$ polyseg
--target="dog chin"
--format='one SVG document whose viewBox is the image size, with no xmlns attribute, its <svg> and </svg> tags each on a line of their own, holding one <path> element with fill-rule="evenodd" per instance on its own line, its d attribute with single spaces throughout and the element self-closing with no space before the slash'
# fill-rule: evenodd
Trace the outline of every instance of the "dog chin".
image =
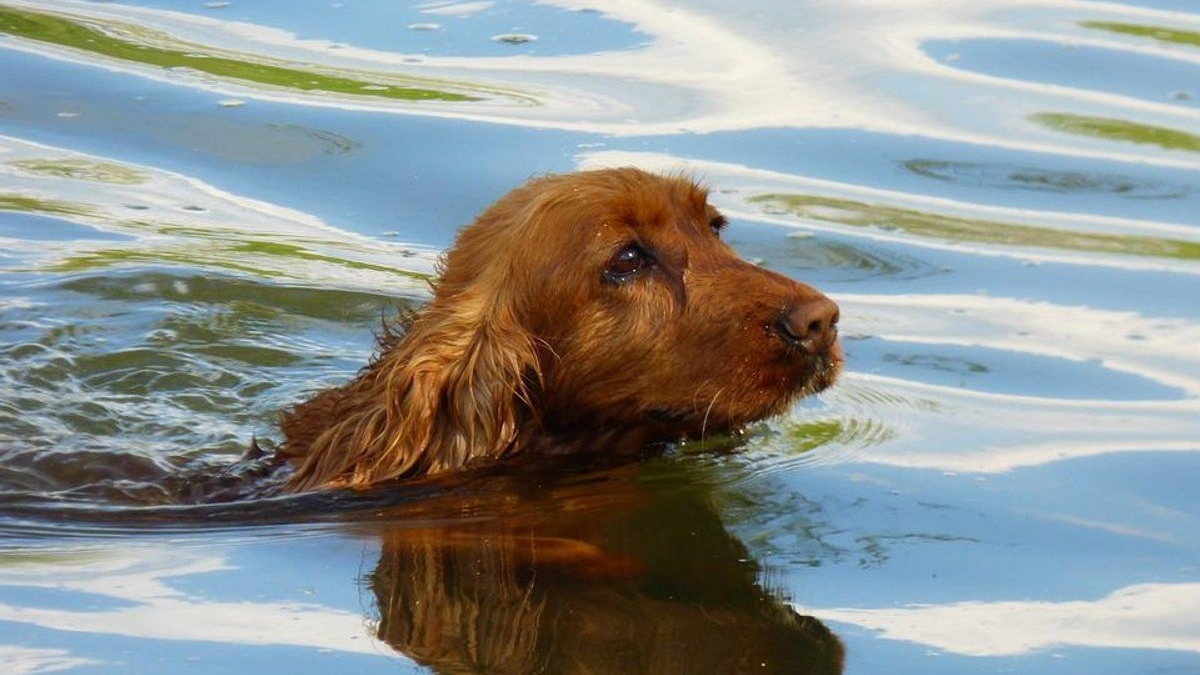
<svg viewBox="0 0 1200 675">
<path fill-rule="evenodd" d="M 654 431 L 650 435 L 660 440 L 676 440 L 682 438 L 694 438 L 739 430 L 750 424 L 781 414 L 799 399 L 827 390 L 836 383 L 843 367 L 844 357 L 840 344 L 836 342 L 830 349 L 820 354 L 807 357 L 797 387 L 797 380 L 792 380 L 793 386 L 780 392 L 760 408 L 727 410 L 718 406 L 705 409 L 661 407 L 645 409 L 643 415 L 646 425 Z"/>
<path fill-rule="evenodd" d="M 819 359 L 814 368 L 813 373 L 805 390 L 804 395 L 819 393 L 833 386 L 837 381 L 843 369 L 844 359 L 839 348 L 835 353 L 831 353 Z"/>
<path fill-rule="evenodd" d="M 822 392 L 835 384 L 841 374 L 844 363 L 844 353 L 840 342 L 834 342 L 828 349 L 818 354 L 807 357 L 804 364 L 806 373 L 802 384 L 795 393 L 795 397 L 802 397 Z"/>
</svg>

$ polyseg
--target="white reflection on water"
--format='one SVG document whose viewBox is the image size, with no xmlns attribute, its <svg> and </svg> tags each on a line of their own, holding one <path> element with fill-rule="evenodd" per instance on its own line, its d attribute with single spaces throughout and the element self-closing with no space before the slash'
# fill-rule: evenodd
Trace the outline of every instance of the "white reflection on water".
<svg viewBox="0 0 1200 675">
<path fill-rule="evenodd" d="M 866 413 L 881 426 L 892 431 L 885 446 L 847 450 L 821 449 L 834 454 L 825 461 L 847 461 L 958 473 L 995 474 L 1087 457 L 1121 453 L 1200 452 L 1200 405 L 1193 401 L 1141 402 L 1076 401 L 973 392 L 965 389 L 921 384 L 896 378 L 850 372 L 842 389 L 828 394 L 829 415 L 843 414 L 852 419 Z M 854 401 L 858 391 L 865 388 L 887 392 L 866 404 Z"/>
<path fill-rule="evenodd" d="M 71 656 L 69 652 L 57 649 L 34 649 L 0 644 L 0 670 L 9 675 L 31 675 L 63 671 L 83 666 L 99 665 L 99 661 Z"/>
<path fill-rule="evenodd" d="M 373 655 L 389 654 L 388 648 L 373 639 L 361 612 L 336 609 L 313 602 L 287 601 L 224 601 L 207 599 L 197 592 L 184 592 L 169 585 L 172 580 L 234 569 L 222 556 L 161 546 L 132 546 L 119 549 L 74 549 L 62 553 L 60 561 L 40 550 L 38 562 L 0 566 L 0 587 L 37 588 L 80 594 L 79 604 L 100 606 L 79 611 L 38 607 L 34 605 L 0 604 L 0 621 L 37 626 L 53 630 L 171 640 L 194 640 L 246 645 L 291 645 Z"/>
<path fill-rule="evenodd" d="M 932 60 L 920 47 L 925 40 L 956 37 L 1030 37 L 1068 46 L 1084 39 L 1091 45 L 1126 51 L 1129 42 L 1105 37 L 1075 25 L 1082 18 L 1160 23 L 1183 29 L 1200 25 L 1200 16 L 1119 5 L 1047 0 L 1001 3 L 979 0 L 959 2 L 858 0 L 836 3 L 776 3 L 738 7 L 714 0 L 678 5 L 650 0 L 539 0 L 543 4 L 569 10 L 590 9 L 651 38 L 637 49 L 562 56 L 442 57 L 370 49 L 297 36 L 277 28 L 171 11 L 65 0 L 42 0 L 27 6 L 140 24 L 236 58 L 240 54 L 336 69 L 344 74 L 367 71 L 397 73 L 462 83 L 490 100 L 467 103 L 413 104 L 242 86 L 205 77 L 168 76 L 157 69 L 109 60 L 105 67 L 232 94 L 306 104 L 391 111 L 622 135 L 725 131 L 775 127 L 852 128 L 895 134 L 919 135 L 998 147 L 1195 168 L 1200 163 L 1183 153 L 1091 142 L 1018 121 L 1035 112 L 1085 110 L 1090 114 L 1173 128 L 1196 128 L 1200 111 L 1062 86 L 1017 81 L 965 72 Z M 95 57 L 11 39 L 7 45 L 95 66 Z M 1195 59 L 1151 42 L 1137 48 L 1165 61 Z M 1045 25 L 1032 33 L 1021 24 Z"/>
<path fill-rule="evenodd" d="M 1200 341 L 1200 326 L 1190 321 L 1050 303 L 973 295 L 900 294 L 894 295 L 842 294 L 839 299 L 868 322 L 860 328 L 885 339 L 907 342 L 992 348 L 1078 361 L 1092 361 L 1110 370 L 1127 373 L 1179 389 L 1189 399 L 1200 398 L 1200 368 L 1196 348 Z M 1099 390 L 1095 398 L 1101 400 L 1108 398 Z"/>
<path fill-rule="evenodd" d="M 834 608 L 827 609 L 797 608 L 825 620 L 849 623 L 880 632 L 885 638 L 915 642 L 940 650 L 971 656 L 999 656 L 1018 655 L 1058 646 L 1172 650 L 1200 652 L 1200 583 L 1141 584 L 1124 587 L 1103 598 L 1093 601 L 1047 602 L 1025 601 L 967 602 L 882 609 Z"/>
<path fill-rule="evenodd" d="M 185 175 L 0 136 L 0 200 L 10 210 L 71 221 L 102 232 L 133 237 L 129 242 L 81 239 L 62 241 L 25 241 L 16 238 L 0 239 L 0 248 L 41 266 L 62 271 L 77 271 L 97 266 L 134 263 L 203 266 L 258 274 L 305 284 L 392 292 L 399 295 L 421 295 L 428 289 L 424 279 L 433 273 L 437 251 L 382 241 L 340 230 L 307 213 L 231 193 Z"/>
<path fill-rule="evenodd" d="M 848 324 L 858 319 L 862 330 L 905 343 L 983 347 L 1089 363 L 1109 371 L 1126 373 L 1178 389 L 1181 397 L 1174 400 L 1125 401 L 1106 400 L 1108 393 L 1098 388 L 1092 396 L 1077 399 L 981 392 L 957 387 L 930 385 L 878 374 L 851 373 L 847 392 L 830 396 L 832 408 L 854 411 L 853 388 L 864 386 L 889 391 L 899 406 L 873 401 L 870 414 L 887 427 L 904 431 L 885 449 L 857 456 L 859 461 L 897 466 L 959 472 L 996 473 L 1083 457 L 1130 452 L 1200 452 L 1200 366 L 1195 357 L 1195 345 L 1200 343 L 1200 327 L 1190 322 L 1084 308 L 980 296 L 885 296 L 839 295 Z M 923 409 L 902 402 L 914 400 L 933 402 Z M 970 314 L 955 314 L 954 310 L 968 307 Z M 1140 336 L 1131 344 L 1129 334 Z"/>
<path fill-rule="evenodd" d="M 859 373 L 849 378 L 892 392 L 898 400 L 925 400 L 937 402 L 934 410 L 872 404 L 872 413 L 887 427 L 910 429 L 883 451 L 858 456 L 859 461 L 915 468 L 994 473 L 1083 457 L 1125 452 L 1200 452 L 1200 367 L 1195 350 L 1200 341 L 1200 326 L 1187 321 L 1005 298 L 978 296 L 899 295 L 895 296 L 839 295 L 849 322 L 860 316 L 861 329 L 888 339 L 919 344 L 982 347 L 1091 363 L 1110 371 L 1126 373 L 1180 390 L 1179 399 L 1160 401 L 1112 401 L 1101 388 L 1091 397 L 1078 399 L 992 393 L 918 383 L 887 376 Z M 969 307 L 969 314 L 953 313 Z"/>
<path fill-rule="evenodd" d="M 436 0 L 432 2 L 427 2 L 420 5 L 422 13 L 447 16 L 466 17 L 487 10 L 494 6 L 495 2 L 484 0 L 473 2 L 447 2 L 443 0 Z"/>
</svg>

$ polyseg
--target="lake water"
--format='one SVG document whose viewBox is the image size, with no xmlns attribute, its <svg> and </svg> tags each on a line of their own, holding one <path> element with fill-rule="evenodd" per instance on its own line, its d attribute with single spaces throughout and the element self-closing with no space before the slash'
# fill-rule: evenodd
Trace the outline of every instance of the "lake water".
<svg viewBox="0 0 1200 675">
<path fill-rule="evenodd" d="M 1200 9 L 1193 0 L 824 1 L 608 0 L 467 1 L 294 0 L 0 1 L 0 673 L 983 673 L 1200 674 Z M 279 411 L 352 373 L 367 360 L 380 316 L 423 301 L 437 255 L 479 210 L 532 175 L 624 164 L 694 173 L 733 222 L 727 235 L 743 256 L 819 287 L 841 303 L 848 371 L 837 388 L 757 427 L 732 452 L 683 446 L 638 466 L 476 477 L 453 485 L 188 507 L 255 436 L 271 448 Z"/>
</svg>

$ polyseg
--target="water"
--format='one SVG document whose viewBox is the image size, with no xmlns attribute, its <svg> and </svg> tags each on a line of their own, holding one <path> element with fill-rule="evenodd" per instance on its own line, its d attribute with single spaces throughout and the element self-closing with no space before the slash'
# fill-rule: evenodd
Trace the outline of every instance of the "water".
<svg viewBox="0 0 1200 675">
<path fill-rule="evenodd" d="M 0 2 L 0 664 L 4 673 L 500 672 L 1200 673 L 1200 509 L 1194 496 L 1200 461 L 1200 18 L 1193 2 L 758 2 L 352 2 L 12 2 Z M 841 303 L 849 371 L 838 387 L 749 432 L 737 450 L 682 448 L 638 466 L 481 475 L 397 491 L 200 505 L 186 503 L 223 487 L 221 472 L 255 437 L 271 448 L 279 412 L 319 388 L 344 380 L 368 358 L 379 316 L 424 301 L 438 251 L 483 207 L 533 174 L 619 164 L 694 172 L 733 222 L 727 236 L 744 256 L 820 287 Z"/>
</svg>

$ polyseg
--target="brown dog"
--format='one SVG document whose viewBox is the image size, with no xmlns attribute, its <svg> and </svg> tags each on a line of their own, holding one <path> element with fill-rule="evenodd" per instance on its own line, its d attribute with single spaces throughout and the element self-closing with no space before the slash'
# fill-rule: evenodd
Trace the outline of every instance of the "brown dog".
<svg viewBox="0 0 1200 675">
<path fill-rule="evenodd" d="M 480 465 L 520 452 L 617 451 L 732 429 L 782 411 L 793 399 L 831 386 L 843 359 L 837 340 L 838 306 L 816 290 L 742 260 L 719 236 L 726 220 L 707 203 L 705 191 L 686 178 L 653 175 L 630 167 L 538 178 L 506 195 L 461 232 L 448 254 L 431 304 L 411 318 L 402 336 L 389 332 L 380 339 L 380 353 L 355 379 L 296 407 L 281 424 L 286 440 L 280 452 L 298 465 L 287 487 L 296 490 L 372 484 Z"/>
</svg>

